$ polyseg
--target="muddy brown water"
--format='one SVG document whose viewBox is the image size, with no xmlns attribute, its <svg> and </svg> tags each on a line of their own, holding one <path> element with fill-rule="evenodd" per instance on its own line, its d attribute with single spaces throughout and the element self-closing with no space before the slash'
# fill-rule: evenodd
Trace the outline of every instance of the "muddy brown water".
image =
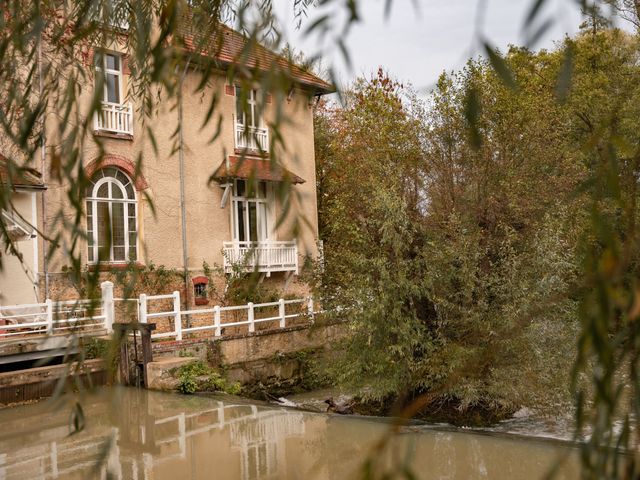
<svg viewBox="0 0 640 480">
<path fill-rule="evenodd" d="M 409 465 L 417 479 L 541 479 L 559 460 L 563 460 L 557 479 L 573 479 L 579 476 L 577 449 L 567 443 L 513 437 L 502 434 L 482 434 L 417 427 L 411 427 L 391 436 L 389 422 L 363 417 L 351 417 L 305 412 L 268 406 L 258 406 L 230 397 L 199 397 L 122 388 L 106 389 L 82 399 L 86 425 L 80 433 L 70 435 L 70 403 L 63 403 L 54 409 L 50 402 L 0 410 L 0 479 L 75 479 L 108 478 L 140 480 L 180 479 L 315 479 L 319 480 L 361 478 L 362 467 L 367 458 L 374 461 L 373 469 L 377 474 Z M 379 451 L 373 448 L 384 438 L 388 439 L 386 447 Z"/>
</svg>

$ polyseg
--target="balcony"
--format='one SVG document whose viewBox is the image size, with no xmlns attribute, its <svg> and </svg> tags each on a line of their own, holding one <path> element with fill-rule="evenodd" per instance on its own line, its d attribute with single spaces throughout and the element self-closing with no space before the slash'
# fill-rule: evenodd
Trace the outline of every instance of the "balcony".
<svg viewBox="0 0 640 480">
<path fill-rule="evenodd" d="M 232 273 L 234 270 L 234 265 L 242 271 L 255 271 L 267 273 L 292 271 L 297 274 L 298 270 L 298 254 L 296 241 L 275 241 L 253 242 L 242 241 L 244 242 L 224 242 L 223 247 L 224 265 L 225 273 Z"/>
<path fill-rule="evenodd" d="M 269 148 L 268 131 L 266 128 L 252 127 L 251 126 L 247 127 L 241 124 L 236 124 L 235 147 L 238 149 L 246 149 L 267 152 Z"/>
<path fill-rule="evenodd" d="M 96 113 L 94 121 L 94 127 L 96 131 L 118 134 L 133 135 L 133 108 L 131 103 L 121 104 L 102 102 L 102 110 Z"/>
</svg>

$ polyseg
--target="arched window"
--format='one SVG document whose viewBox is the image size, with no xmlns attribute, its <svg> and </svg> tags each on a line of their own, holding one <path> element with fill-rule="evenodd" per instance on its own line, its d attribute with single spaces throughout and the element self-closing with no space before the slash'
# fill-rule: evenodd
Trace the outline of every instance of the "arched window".
<svg viewBox="0 0 640 480">
<path fill-rule="evenodd" d="M 123 263 L 137 260 L 137 211 L 135 190 L 131 179 L 121 171 L 111 166 L 97 171 L 93 177 L 91 183 L 87 189 L 87 222 L 88 244 L 88 263 L 96 263 L 100 260 L 115 263 Z"/>
</svg>

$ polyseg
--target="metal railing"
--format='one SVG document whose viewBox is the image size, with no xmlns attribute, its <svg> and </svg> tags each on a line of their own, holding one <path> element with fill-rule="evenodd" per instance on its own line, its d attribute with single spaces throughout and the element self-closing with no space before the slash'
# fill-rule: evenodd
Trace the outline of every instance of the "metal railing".
<svg viewBox="0 0 640 480">
<path fill-rule="evenodd" d="M 114 133 L 133 135 L 133 108 L 131 103 L 120 104 L 107 102 L 102 102 L 100 111 L 95 113 L 94 122 L 94 127 L 96 131 L 102 131 Z"/>
<path fill-rule="evenodd" d="M 181 306 L 180 293 L 174 290 L 173 294 L 149 296 L 144 294 L 140 295 L 140 307 L 139 320 L 143 323 L 162 318 L 167 318 L 171 321 L 168 328 L 158 327 L 158 333 L 152 334 L 152 338 L 163 338 L 172 337 L 178 340 L 182 340 L 185 333 L 193 333 L 207 331 L 213 331 L 216 337 L 221 336 L 224 328 L 230 327 L 247 326 L 250 333 L 255 332 L 256 325 L 267 322 L 277 323 L 279 328 L 285 328 L 287 320 L 307 317 L 312 323 L 314 315 L 314 303 L 312 297 L 290 300 L 280 299 L 276 302 L 272 302 L 256 304 L 250 302 L 244 305 L 226 306 L 216 306 L 205 309 L 183 310 Z M 150 312 L 150 302 L 171 300 L 172 307 L 170 310 L 161 310 Z M 183 316 L 195 316 L 199 319 L 194 326 L 183 326 Z M 243 318 L 237 319 L 238 315 L 229 316 L 228 313 L 238 314 Z M 294 312 L 290 310 L 297 305 L 298 309 Z"/>
<path fill-rule="evenodd" d="M 235 267 L 245 271 L 271 272 L 286 271 L 292 271 L 298 274 L 298 254 L 296 241 L 269 241 L 257 242 L 240 241 L 236 242 L 223 242 L 223 246 L 224 268 L 226 273 L 232 273 Z"/>
<path fill-rule="evenodd" d="M 247 126 L 236 123 L 235 147 L 239 149 L 248 149 L 253 150 L 268 151 L 269 147 L 268 134 L 268 129 L 264 128 Z"/>
</svg>

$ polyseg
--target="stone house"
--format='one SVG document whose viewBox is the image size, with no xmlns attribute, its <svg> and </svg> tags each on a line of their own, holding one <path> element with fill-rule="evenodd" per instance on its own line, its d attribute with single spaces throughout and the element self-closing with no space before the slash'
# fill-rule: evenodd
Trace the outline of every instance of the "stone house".
<svg viewBox="0 0 640 480">
<path fill-rule="evenodd" d="M 258 272 L 261 280 L 281 293 L 304 294 L 309 288 L 297 277 L 306 259 L 318 257 L 318 234 L 312 105 L 317 97 L 334 91 L 330 84 L 259 45 L 242 57 L 243 67 L 257 69 L 274 64 L 285 65 L 292 84 L 284 95 L 256 88 L 246 92 L 230 75 L 247 40 L 239 33 L 222 25 L 222 41 L 218 56 L 220 68 L 209 81 L 205 91 L 194 94 L 201 80 L 201 73 L 187 68 L 181 88 L 183 105 L 179 112 L 159 96 L 156 115 L 144 125 L 140 117 L 141 101 L 130 89 L 128 57 L 117 40 L 107 48 L 90 47 L 77 59 L 87 71 L 87 84 L 81 90 L 81 102 L 89 103 L 100 87 L 101 111 L 92 119 L 93 135 L 80 156 L 91 181 L 84 196 L 85 213 L 81 227 L 87 230 L 81 242 L 83 270 L 100 272 L 105 280 L 124 269 L 144 269 L 158 264 L 180 273 L 171 288 L 180 288 L 187 306 L 212 304 L 209 296 L 211 279 L 221 291 L 234 271 Z M 77 297 L 78 292 L 69 285 L 69 262 L 63 247 L 46 257 L 50 244 L 30 229 L 28 243 L 20 242 L 29 260 L 28 276 L 20 262 L 6 261 L 0 280 L 1 303 L 5 305 Z M 55 217 L 69 205 L 69 184 L 63 179 L 46 178 L 46 185 L 29 186 L 29 198 L 18 202 L 28 219 L 36 219 L 37 230 L 47 234 L 60 223 Z M 201 129 L 212 95 L 218 96 L 219 133 L 213 142 Z M 270 128 L 278 114 L 288 119 L 280 124 L 279 133 L 287 142 L 276 164 L 270 160 Z M 285 221 L 279 221 L 284 207 L 279 187 L 284 183 L 291 185 L 291 204 Z M 180 126 L 183 147 L 177 152 L 174 131 Z M 52 158 L 48 149 L 43 164 L 44 178 Z M 56 129 L 55 118 L 47 116 L 47 130 Z M 152 128 L 156 145 L 141 131 Z M 260 97 L 265 108 L 256 108 Z M 213 268 L 213 275 L 205 271 L 207 265 Z M 16 196 L 24 195 L 16 184 Z M 128 34 L 124 25 L 120 35 Z"/>
</svg>

